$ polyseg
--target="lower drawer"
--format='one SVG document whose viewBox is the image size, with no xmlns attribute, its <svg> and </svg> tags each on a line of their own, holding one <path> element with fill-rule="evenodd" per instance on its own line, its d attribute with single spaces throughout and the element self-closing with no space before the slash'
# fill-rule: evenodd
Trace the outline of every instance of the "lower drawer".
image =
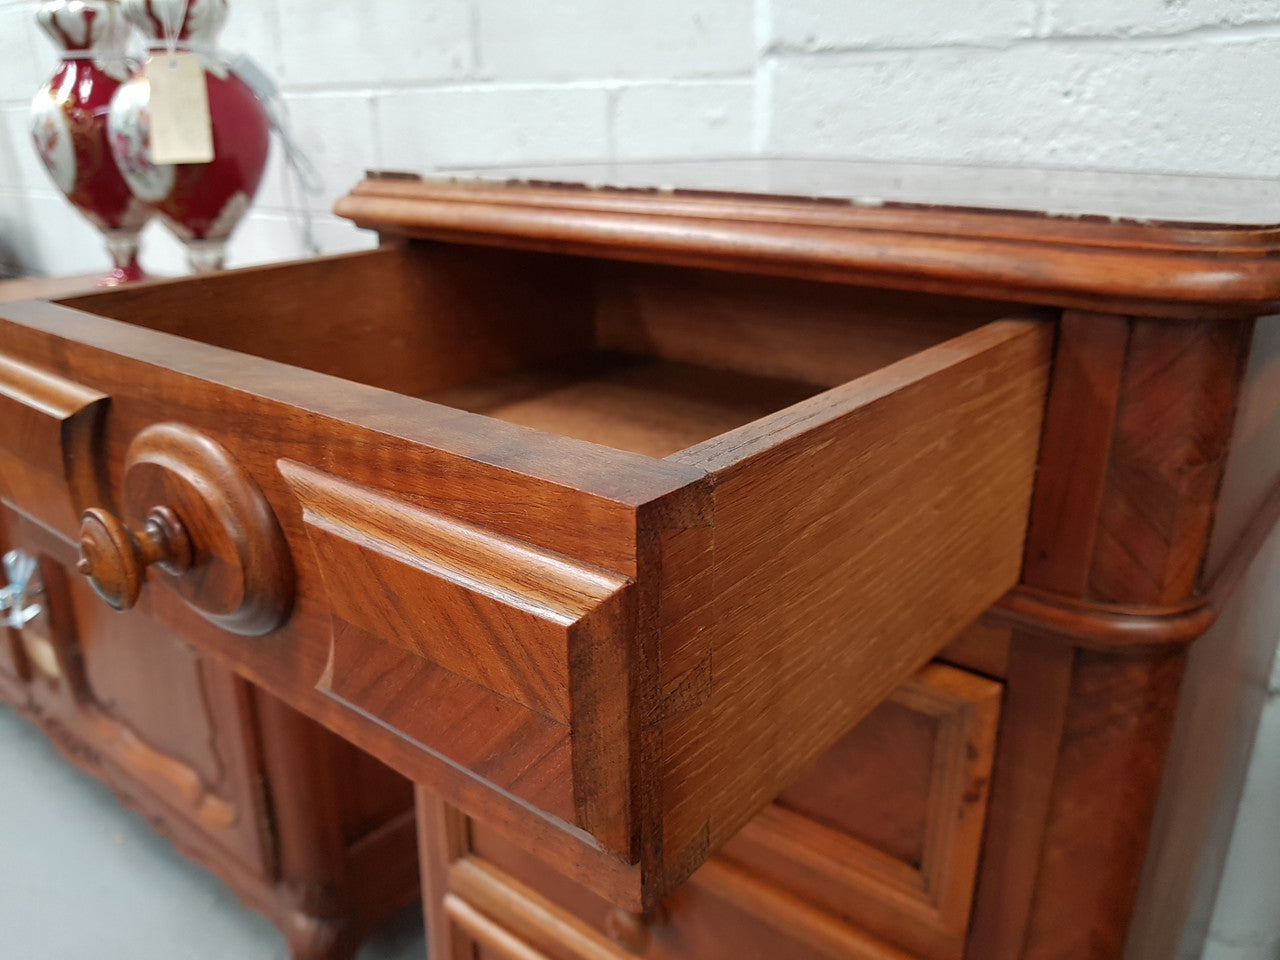
<svg viewBox="0 0 1280 960">
<path fill-rule="evenodd" d="M 569 877 L 572 867 L 554 868 L 528 854 L 493 827 L 447 812 L 436 815 L 437 833 L 425 835 L 424 852 L 436 878 L 436 889 L 428 889 L 428 910 L 455 940 L 436 951 L 476 945 L 481 956 L 578 960 L 635 954 L 664 960 L 774 957 L 864 960 L 904 957 L 953 960 L 962 956 L 981 838 L 1002 687 L 992 680 L 942 664 L 931 664 L 861 723 L 647 918 L 621 911 Z"/>
</svg>

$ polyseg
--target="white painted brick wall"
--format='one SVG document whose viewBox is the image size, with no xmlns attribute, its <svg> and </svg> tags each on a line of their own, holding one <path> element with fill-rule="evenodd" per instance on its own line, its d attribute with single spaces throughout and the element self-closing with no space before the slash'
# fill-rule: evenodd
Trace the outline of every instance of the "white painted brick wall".
<svg viewBox="0 0 1280 960">
<path fill-rule="evenodd" d="M 773 152 L 894 159 L 1038 164 L 1263 176 L 1276 174 L 1280 126 L 1280 0 L 918 0 L 910 4 L 878 0 L 544 0 L 234 0 L 223 46 L 249 54 L 281 83 L 297 133 L 324 181 L 323 193 L 307 200 L 326 251 L 367 243 L 328 214 L 333 201 L 367 168 L 561 161 Z M 0 268 L 53 272 L 98 270 L 106 259 L 93 243 L 56 239 L 55 232 L 77 231 L 77 220 L 47 215 L 57 195 L 32 156 L 25 132 L 25 105 L 55 63 L 52 49 L 34 26 L 35 0 L 0 1 Z M 230 245 L 232 264 L 301 255 L 277 155 L 254 208 Z M 151 232 L 143 260 L 161 273 L 182 271 L 181 249 Z M 37 198 L 42 219 L 17 225 Z"/>
<path fill-rule="evenodd" d="M 943 44 L 985 44 L 1032 36 L 1039 6 L 1027 0 L 973 0 L 964 3 L 953 0 L 913 0 L 905 5 L 901 0 L 862 0 L 853 4 L 824 0 L 777 0 L 773 9 L 774 29 L 771 39 L 777 48 L 804 51 L 859 48 L 863 49 L 919 47 Z"/>
<path fill-rule="evenodd" d="M 550 80 L 620 78 L 678 78 L 750 74 L 755 62 L 752 3 L 747 0 L 643 0 L 475 0 L 479 69 L 484 76 L 502 80 Z"/>
<path fill-rule="evenodd" d="M 422 169 L 426 164 L 448 166 L 484 164 L 496 157 L 547 158 L 599 157 L 608 153 L 608 90 L 604 84 L 576 84 L 512 86 L 503 84 L 380 93 L 376 98 L 378 132 L 375 145 L 378 164 L 393 169 Z"/>
<path fill-rule="evenodd" d="M 1280 0 L 741 0 L 234 0 L 223 46 L 250 55 L 280 82 L 297 134 L 325 182 L 322 194 L 308 202 L 323 251 L 367 247 L 373 240 L 328 212 L 334 200 L 367 169 L 773 152 L 892 159 L 1058 165 L 1229 175 L 1276 176 L 1280 171 Z M 107 263 L 95 233 L 72 212 L 35 161 L 26 135 L 26 104 L 55 65 L 53 50 L 33 24 L 37 0 L 0 0 L 0 270 L 61 273 L 101 270 Z M 302 252 L 276 155 L 255 206 L 229 248 L 232 265 L 294 257 Z M 182 272 L 182 247 L 155 225 L 145 235 L 144 262 L 158 272 Z M 1280 750 L 1279 728 L 1258 749 Z"/>
<path fill-rule="evenodd" d="M 616 90 L 611 110 L 614 156 L 620 159 L 663 157 L 749 154 L 754 147 L 755 85 L 751 79 L 707 81 L 677 81 L 627 85 Z"/>
<path fill-rule="evenodd" d="M 1046 32 L 1059 35 L 1128 37 L 1148 35 L 1168 35 L 1203 28 L 1218 28 L 1254 24 L 1275 24 L 1278 10 L 1275 0 L 1120 0 L 1044 0 L 1044 25 Z"/>
<path fill-rule="evenodd" d="M 1280 167 L 1280 30 L 1273 35 L 1218 38 L 1211 44 L 1181 37 L 1163 41 L 1112 42 L 1035 40 L 992 48 L 952 46 L 893 52 L 830 53 L 780 59 L 774 78 L 769 148 L 830 155 L 929 160 L 948 157 L 974 162 L 1075 166 L 1202 173 L 1273 175 Z"/>
<path fill-rule="evenodd" d="M 263 11 L 274 8 L 280 35 L 278 80 L 290 87 L 336 89 L 367 84 L 372 85 L 441 83 L 469 75 L 472 69 L 472 10 L 468 0 L 278 0 L 272 3 L 244 0 L 232 5 L 233 17 L 244 7 L 254 5 Z M 258 54 L 251 37 L 246 37 L 246 48 Z"/>
</svg>

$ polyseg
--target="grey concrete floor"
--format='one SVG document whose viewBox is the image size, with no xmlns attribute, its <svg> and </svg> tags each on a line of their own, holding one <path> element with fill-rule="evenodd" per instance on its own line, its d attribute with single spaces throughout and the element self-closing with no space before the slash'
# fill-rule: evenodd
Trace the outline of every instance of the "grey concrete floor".
<svg viewBox="0 0 1280 960">
<path fill-rule="evenodd" d="M 265 918 L 245 908 L 212 874 L 183 858 L 139 817 L 121 807 L 103 785 L 64 762 L 36 728 L 8 708 L 0 705 L 0 960 L 284 960 L 288 955 L 282 937 Z M 364 945 L 359 960 L 422 960 L 426 956 L 420 912 L 416 906 L 403 911 Z"/>
</svg>

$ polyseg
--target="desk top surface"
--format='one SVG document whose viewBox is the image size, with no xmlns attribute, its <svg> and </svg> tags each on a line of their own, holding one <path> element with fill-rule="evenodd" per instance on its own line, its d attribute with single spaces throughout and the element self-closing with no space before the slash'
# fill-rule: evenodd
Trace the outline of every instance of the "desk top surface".
<svg viewBox="0 0 1280 960">
<path fill-rule="evenodd" d="M 1164 317 L 1262 315 L 1280 310 L 1280 181 L 984 167 L 951 167 L 816 160 L 744 159 L 740 160 L 439 170 L 427 175 L 379 174 L 357 185 L 334 209 L 361 226 L 415 238 L 795 277 Z"/>
<path fill-rule="evenodd" d="M 731 159 L 516 166 L 435 170 L 425 176 L 434 179 L 514 181 L 605 189 L 638 189 L 764 195 L 842 200 L 861 207 L 904 205 L 1015 211 L 1067 217 L 1095 217 L 1163 223 L 1266 227 L 1280 224 L 1280 179 L 1255 179 L 1050 169 L 764 157 Z"/>
</svg>

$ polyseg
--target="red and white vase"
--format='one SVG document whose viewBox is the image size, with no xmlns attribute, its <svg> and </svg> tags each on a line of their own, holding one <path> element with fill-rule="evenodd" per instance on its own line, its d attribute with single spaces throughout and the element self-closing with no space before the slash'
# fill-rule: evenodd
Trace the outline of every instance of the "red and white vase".
<svg viewBox="0 0 1280 960">
<path fill-rule="evenodd" d="M 61 51 L 62 60 L 50 80 L 34 96 L 31 111 L 31 132 L 37 152 L 54 182 L 81 214 L 103 233 L 114 268 L 99 282 L 107 286 L 143 277 L 137 258 L 139 232 L 152 214 L 132 193 L 113 160 L 108 145 L 108 115 L 110 102 L 134 68 L 124 56 L 131 29 L 117 0 L 46 0 L 37 11 L 37 21 Z"/>
<path fill-rule="evenodd" d="M 108 122 L 112 155 L 134 194 L 159 213 L 163 221 L 185 243 L 192 270 L 202 273 L 222 266 L 226 240 L 248 209 L 261 181 L 268 156 L 270 125 L 266 111 L 252 89 L 228 66 L 216 49 L 216 39 L 227 17 L 227 0 L 121 0 L 127 19 L 141 30 L 153 52 L 164 51 L 170 38 L 179 49 L 193 51 L 205 72 L 215 158 L 209 163 L 153 164 L 149 159 L 150 135 L 149 82 L 141 70 L 119 88 L 112 103 Z M 175 25 L 174 37 L 165 37 L 165 24 Z"/>
</svg>

